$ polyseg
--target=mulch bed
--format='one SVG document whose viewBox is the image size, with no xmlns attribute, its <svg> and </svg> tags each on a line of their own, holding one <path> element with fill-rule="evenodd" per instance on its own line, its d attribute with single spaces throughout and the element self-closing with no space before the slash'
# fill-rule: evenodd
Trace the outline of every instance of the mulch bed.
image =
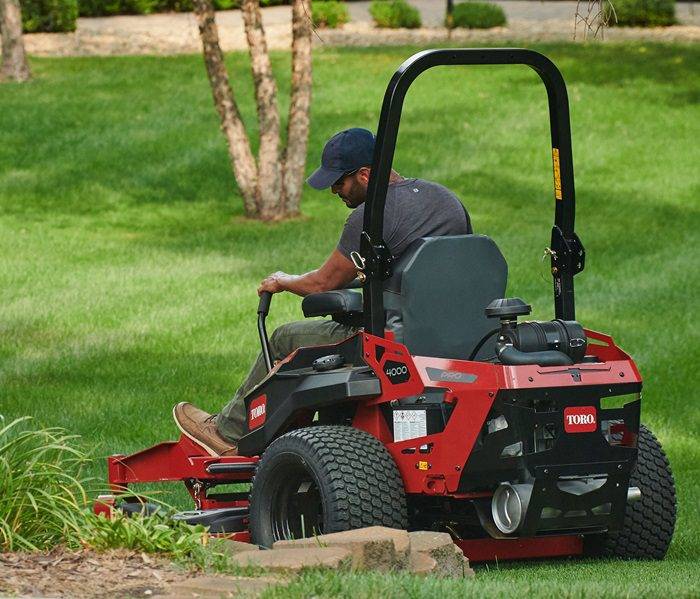
<svg viewBox="0 0 700 599">
<path fill-rule="evenodd" d="M 110 597 L 147 597 L 167 593 L 168 585 L 193 577 L 198 574 L 178 569 L 162 557 L 126 550 L 115 550 L 104 552 L 86 551 L 74 552 L 58 548 L 46 553 L 34 552 L 0 553 L 0 595 L 7 594 L 29 597 L 89 597 L 93 598 Z"/>
</svg>

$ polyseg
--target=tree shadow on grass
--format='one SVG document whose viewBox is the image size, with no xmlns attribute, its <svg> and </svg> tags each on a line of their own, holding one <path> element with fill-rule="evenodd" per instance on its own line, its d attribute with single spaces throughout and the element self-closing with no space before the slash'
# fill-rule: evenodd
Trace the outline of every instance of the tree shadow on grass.
<svg viewBox="0 0 700 599">
<path fill-rule="evenodd" d="M 172 421 L 171 412 L 173 406 L 180 401 L 188 401 L 214 413 L 229 401 L 258 349 L 252 347 L 250 352 L 224 351 L 215 353 L 188 351 L 161 352 L 145 348 L 135 347 L 129 350 L 113 351 L 96 349 L 81 356 L 68 355 L 21 365 L 15 373 L 4 372 L 3 381 L 3 414 L 6 419 L 22 415 L 32 415 L 40 425 L 63 427 L 99 445 L 101 451 L 107 452 L 131 450 L 167 438 L 177 438 L 178 434 Z"/>
</svg>

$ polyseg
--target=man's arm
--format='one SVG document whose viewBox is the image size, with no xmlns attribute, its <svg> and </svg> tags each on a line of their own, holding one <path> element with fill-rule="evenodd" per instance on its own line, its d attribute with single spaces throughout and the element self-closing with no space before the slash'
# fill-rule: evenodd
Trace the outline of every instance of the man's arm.
<svg viewBox="0 0 700 599">
<path fill-rule="evenodd" d="M 336 249 L 335 249 L 323 265 L 317 269 L 301 275 L 292 275 L 279 271 L 272 274 L 264 279 L 258 289 L 258 294 L 267 291 L 274 293 L 282 291 L 288 291 L 304 297 L 309 294 L 343 288 L 357 276 L 357 270 L 353 263 Z"/>
</svg>

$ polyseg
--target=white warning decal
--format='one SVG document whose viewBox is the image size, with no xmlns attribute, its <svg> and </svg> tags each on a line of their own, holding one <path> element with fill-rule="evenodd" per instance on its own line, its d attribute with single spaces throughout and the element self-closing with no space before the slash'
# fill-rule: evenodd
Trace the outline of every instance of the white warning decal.
<svg viewBox="0 0 700 599">
<path fill-rule="evenodd" d="M 393 410 L 393 423 L 394 441 L 396 442 L 421 437 L 427 435 L 427 422 L 425 410 Z"/>
</svg>

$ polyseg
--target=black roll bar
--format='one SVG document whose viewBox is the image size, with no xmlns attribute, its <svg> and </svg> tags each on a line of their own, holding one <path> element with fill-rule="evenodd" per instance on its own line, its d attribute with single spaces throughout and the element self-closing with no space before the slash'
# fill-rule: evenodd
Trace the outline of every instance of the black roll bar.
<svg viewBox="0 0 700 599">
<path fill-rule="evenodd" d="M 575 320 L 573 276 L 584 268 L 585 251 L 574 231 L 575 209 L 574 179 L 568 99 L 565 83 L 559 70 L 547 57 L 530 49 L 501 49 L 450 49 L 428 50 L 413 55 L 400 66 L 390 81 L 385 94 L 378 127 L 364 215 L 361 249 L 367 280 L 364 290 L 365 331 L 377 336 L 384 337 L 385 319 L 383 301 L 383 282 L 391 273 L 391 254 L 383 239 L 384 206 L 395 149 L 404 98 L 411 84 L 423 72 L 435 66 L 448 65 L 494 65 L 521 64 L 529 66 L 538 73 L 547 90 L 549 109 L 554 179 L 555 218 L 550 245 L 556 319 Z"/>
</svg>

